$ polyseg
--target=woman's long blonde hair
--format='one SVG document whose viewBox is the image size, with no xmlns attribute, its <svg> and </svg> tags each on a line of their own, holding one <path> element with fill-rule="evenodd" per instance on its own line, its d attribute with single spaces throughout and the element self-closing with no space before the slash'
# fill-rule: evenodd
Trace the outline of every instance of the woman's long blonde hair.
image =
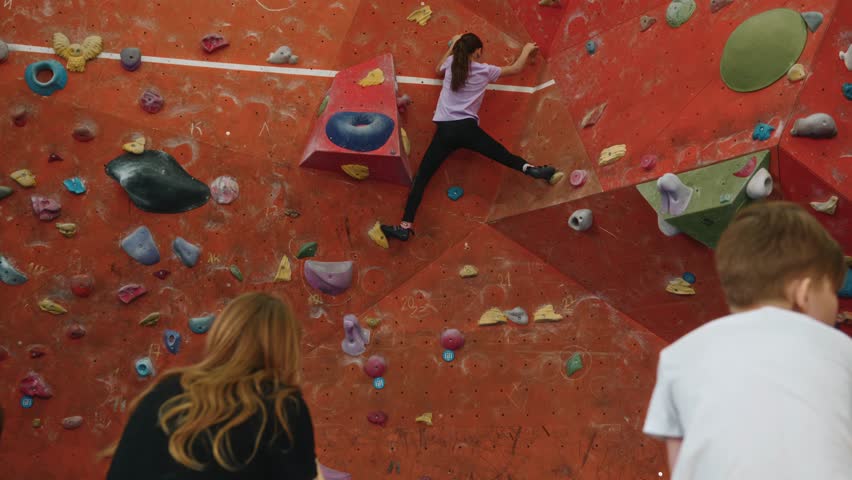
<svg viewBox="0 0 852 480">
<path fill-rule="evenodd" d="M 299 385 L 301 326 L 285 303 L 271 295 L 263 293 L 247 293 L 231 301 L 217 318 L 207 336 L 204 360 L 196 364 L 168 371 L 131 403 L 130 410 L 134 410 L 142 398 L 166 378 L 179 374 L 183 392 L 163 403 L 159 411 L 159 425 L 169 437 L 169 452 L 177 462 L 193 470 L 203 470 L 205 465 L 193 456 L 193 446 L 202 440 L 209 440 L 216 463 L 226 470 L 235 471 L 252 460 L 260 448 L 264 432 L 269 438 L 277 432 L 265 432 L 269 413 L 266 405 L 271 402 L 278 425 L 293 443 L 293 436 L 288 426 L 285 401 L 292 401 Z M 244 459 L 235 458 L 228 432 L 257 415 L 263 426 L 257 433 L 250 457 Z M 103 454 L 109 457 L 115 450 L 115 444 Z"/>
</svg>

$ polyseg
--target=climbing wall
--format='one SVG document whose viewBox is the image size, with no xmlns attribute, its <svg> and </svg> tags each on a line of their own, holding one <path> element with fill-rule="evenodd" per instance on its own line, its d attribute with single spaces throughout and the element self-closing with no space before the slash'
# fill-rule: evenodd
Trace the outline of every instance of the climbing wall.
<svg viewBox="0 0 852 480">
<path fill-rule="evenodd" d="M 152 380 L 136 374 L 136 360 L 149 358 L 156 374 L 200 359 L 205 336 L 190 329 L 188 319 L 216 313 L 233 297 L 247 291 L 270 291 L 288 298 L 304 326 L 304 393 L 313 415 L 320 462 L 360 479 L 392 477 L 417 479 L 656 478 L 668 476 L 662 446 L 640 434 L 660 348 L 725 310 L 708 248 L 685 235 L 666 237 L 657 228 L 657 215 L 634 186 L 670 172 L 679 173 L 767 149 L 777 197 L 807 203 L 839 196 L 835 214 L 816 214 L 849 249 L 849 106 L 840 89 L 852 76 L 837 55 L 852 42 L 852 5 L 839 0 L 739 0 L 715 13 L 701 0 L 690 21 L 675 29 L 665 22 L 668 1 L 574 2 L 546 8 L 534 0 L 433 0 L 431 18 L 423 27 L 405 19 L 421 2 L 254 0 L 209 3 L 202 12 L 189 0 L 136 4 L 5 0 L 0 11 L 0 36 L 13 50 L 0 66 L 0 146 L 3 152 L 0 184 L 13 192 L 0 200 L 0 255 L 29 280 L 21 285 L 0 285 L 0 402 L 7 412 L 0 444 L 1 478 L 101 478 L 108 466 L 93 455 L 120 435 L 129 401 Z M 542 51 L 521 75 L 500 81 L 486 95 L 481 114 L 483 129 L 531 162 L 586 172 L 584 184 L 574 187 L 568 179 L 555 187 L 532 181 L 470 152 L 455 152 L 433 178 L 418 214 L 414 240 L 382 249 L 366 234 L 377 220 L 390 224 L 400 217 L 407 187 L 298 166 L 317 123 L 317 112 L 337 72 L 392 53 L 400 92 L 414 101 L 395 119 L 411 139 L 410 167 L 416 169 L 434 130 L 431 118 L 439 91 L 433 68 L 453 34 L 473 30 L 485 40 L 485 61 L 508 65 L 526 41 L 537 41 Z M 823 13 L 823 25 L 809 35 L 799 61 L 809 74 L 799 83 L 783 78 L 757 93 L 734 93 L 721 82 L 718 65 L 727 37 L 748 17 L 778 7 Z M 148 150 L 168 152 L 189 175 L 208 185 L 225 175 L 239 183 L 239 198 L 227 205 L 213 200 L 186 213 L 150 213 L 139 209 L 104 167 L 140 136 Z M 51 49 L 54 31 L 76 42 L 100 34 L 105 51 L 48 98 L 33 93 L 24 79 L 27 65 L 56 57 Z M 299 253 L 311 241 L 318 245 L 313 261 L 353 261 L 353 282 L 341 295 L 327 295 L 307 283 Z M 118 243 L 141 225 L 149 228 L 162 257 L 155 265 L 143 266 L 123 252 Z M 792 137 L 788 131 L 796 119 L 817 112 L 829 113 L 837 123 L 838 137 L 827 139 Z M 343 315 L 352 313 L 372 335 L 364 355 L 352 357 L 341 352 Z M 478 325 L 483 314 L 494 307 L 505 311 L 519 306 L 530 316 L 529 324 Z M 39 373 L 52 389 L 51 399 L 22 397 L 18 383 L 31 372 Z M 197 266 L 187 268 L 171 251 L 177 236 L 202 248 Z M 467 342 L 449 361 L 439 340 L 443 330 L 459 329 Z M 43 221 L 32 211 L 34 194 L 61 204 L 59 218 Z M 370 355 L 383 355 L 388 367 L 378 387 L 361 369 Z M 672 295 L 665 286 L 688 271 L 696 277 L 694 296 Z M 572 212 L 585 207 L 594 213 L 593 227 L 581 232 L 567 227 Z M 122 69 L 118 53 L 128 46 L 141 49 L 142 67 L 132 72 Z M 602 148 L 625 143 L 628 155 L 605 167 L 597 163 Z M 150 89 L 166 100 L 158 114 L 141 110 L 138 98 Z M 72 276 L 89 275 L 95 284 L 87 298 L 72 293 Z M 231 45 L 208 54 L 201 47 L 202 36 L 221 34 Z M 142 284 L 148 292 L 127 305 L 118 298 L 120 287 Z M 285 44 L 298 62 L 272 65 L 266 58 Z M 167 328 L 181 334 L 181 349 L 172 354 L 162 339 Z M 35 176 L 35 186 L 25 189 L 9 176 L 24 168 Z M 767 141 L 751 139 L 758 121 L 777 127 Z M 533 313 L 549 304 L 561 320 L 532 322 Z M 75 196 L 62 181 L 79 176 L 87 191 Z M 580 125 L 588 111 L 607 104 L 594 126 Z M 76 127 L 87 127 L 95 139 L 83 143 L 71 136 Z M 292 280 L 275 279 L 284 257 L 292 269 Z M 68 312 L 55 315 L 41 309 L 46 298 Z M 384 427 L 368 422 L 369 412 L 387 413 Z M 465 264 L 477 267 L 478 276 L 463 279 L 458 273 Z M 55 223 L 74 223 L 77 233 L 66 238 Z M 79 428 L 63 429 L 63 418 L 82 416 Z M 642 15 L 657 19 L 648 30 L 639 30 Z M 455 185 L 465 194 L 454 202 L 446 194 Z M 640 165 L 647 154 L 657 159 L 652 169 Z M 432 426 L 414 419 L 431 412 Z"/>
</svg>

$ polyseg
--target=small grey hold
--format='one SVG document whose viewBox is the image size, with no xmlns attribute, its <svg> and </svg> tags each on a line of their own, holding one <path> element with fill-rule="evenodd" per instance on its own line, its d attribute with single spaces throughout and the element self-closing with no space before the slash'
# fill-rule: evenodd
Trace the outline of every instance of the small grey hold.
<svg viewBox="0 0 852 480">
<path fill-rule="evenodd" d="M 177 237 L 174 241 L 172 246 L 175 253 L 184 265 L 191 268 L 195 266 L 199 259 L 201 249 L 196 245 L 190 243 L 181 237 Z"/>
<path fill-rule="evenodd" d="M 267 63 L 279 64 L 283 64 L 287 63 L 294 64 L 299 58 L 294 56 L 290 47 L 288 46 L 280 46 L 276 51 L 271 53 L 267 59 Z"/>
<path fill-rule="evenodd" d="M 803 136 L 813 138 L 831 138 L 837 135 L 837 128 L 834 119 L 829 115 L 825 113 L 816 113 L 803 118 L 796 120 L 790 134 L 794 136 Z"/>
<path fill-rule="evenodd" d="M 299 61 L 298 60 L 299 57 L 295 55 L 291 55 L 289 58 L 289 63 L 291 64 L 295 64 Z"/>
<path fill-rule="evenodd" d="M 2 63 L 6 61 L 8 57 L 9 51 L 8 45 L 4 42 L 5 41 L 0 40 L 0 63 Z"/>
<path fill-rule="evenodd" d="M 587 209 L 581 209 L 574 212 L 569 219 L 569 226 L 576 231 L 584 231 L 589 229 L 593 223 L 593 214 L 591 210 Z"/>
<path fill-rule="evenodd" d="M 643 32 L 651 28 L 656 22 L 656 18 L 645 15 L 640 16 L 640 31 Z"/>
<path fill-rule="evenodd" d="M 509 320 L 516 324 L 525 325 L 529 323 L 529 319 L 528 315 L 524 309 L 519 306 L 509 310 L 503 312 Z"/>
<path fill-rule="evenodd" d="M 141 52 L 139 48 L 131 47 L 123 49 L 120 53 L 120 59 L 123 68 L 128 71 L 135 71 L 141 66 L 142 60 Z"/>
<path fill-rule="evenodd" d="M 819 12 L 813 11 L 809 11 L 807 12 L 803 12 L 801 15 L 807 25 L 808 29 L 812 32 L 816 32 L 823 22 L 824 18 L 823 14 Z"/>
<path fill-rule="evenodd" d="M 28 277 L 18 270 L 4 257 L 0 255 L 0 281 L 8 285 L 20 285 L 28 281 Z"/>
</svg>

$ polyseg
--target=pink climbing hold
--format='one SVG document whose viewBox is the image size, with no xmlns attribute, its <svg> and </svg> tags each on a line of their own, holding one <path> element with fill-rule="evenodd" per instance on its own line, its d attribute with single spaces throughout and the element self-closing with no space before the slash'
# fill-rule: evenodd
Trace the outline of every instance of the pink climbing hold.
<svg viewBox="0 0 852 480">
<path fill-rule="evenodd" d="M 757 158 L 753 155 L 748 161 L 742 168 L 733 174 L 734 176 L 742 178 L 746 178 L 750 176 L 754 171 L 757 165 Z"/>
<path fill-rule="evenodd" d="M 167 270 L 163 269 L 162 269 L 153 273 L 154 276 L 161 280 L 164 280 L 169 276 L 171 272 Z"/>
<path fill-rule="evenodd" d="M 38 195 L 33 195 L 31 198 L 32 207 L 34 212 L 39 219 L 43 221 L 50 221 L 60 216 L 61 206 L 57 201 Z"/>
<path fill-rule="evenodd" d="M 388 415 L 382 411 L 374 411 L 367 414 L 367 420 L 372 424 L 384 427 L 388 419 Z"/>
<path fill-rule="evenodd" d="M 40 374 L 33 371 L 30 371 L 24 379 L 22 379 L 19 385 L 19 391 L 24 395 L 46 399 L 52 398 L 53 393 L 51 388 Z"/>
<path fill-rule="evenodd" d="M 578 169 L 571 172 L 569 179 L 570 184 L 574 187 L 577 188 L 585 184 L 588 177 L 588 172 L 582 169 Z"/>
<path fill-rule="evenodd" d="M 71 277 L 70 282 L 70 288 L 73 294 L 78 297 L 85 298 L 91 295 L 94 287 L 94 278 L 88 274 L 79 274 Z"/>
<path fill-rule="evenodd" d="M 220 176 L 213 181 L 210 186 L 211 191 L 211 195 L 218 204 L 230 204 L 238 198 L 240 190 L 237 181 L 233 177 L 227 176 Z"/>
<path fill-rule="evenodd" d="M 27 350 L 30 358 L 39 358 L 44 356 L 49 352 L 46 346 L 42 344 L 34 344 L 28 346 Z"/>
<path fill-rule="evenodd" d="M 62 425 L 64 429 L 69 430 L 73 430 L 80 427 L 83 422 L 83 416 L 70 416 L 72 417 L 67 417 L 62 420 Z"/>
<path fill-rule="evenodd" d="M 406 113 L 407 107 L 413 103 L 411 98 L 408 94 L 404 94 L 397 98 L 397 106 L 399 113 Z"/>
<path fill-rule="evenodd" d="M 144 286 L 137 284 L 129 284 L 120 288 L 118 292 L 118 297 L 123 303 L 128 304 L 135 300 L 137 298 L 147 293 L 147 291 Z"/>
<path fill-rule="evenodd" d="M 228 46 L 229 42 L 220 34 L 212 34 L 212 33 L 204 36 L 201 41 L 201 46 L 207 53 L 211 53 L 217 50 Z"/>
<path fill-rule="evenodd" d="M 381 356 L 377 355 L 373 355 L 368 359 L 363 368 L 365 373 L 372 378 L 381 377 L 385 373 L 387 366 L 385 358 Z"/>
<path fill-rule="evenodd" d="M 463 347 L 465 340 L 464 335 L 457 329 L 448 329 L 442 333 L 440 341 L 443 348 L 454 351 L 459 349 Z"/>
<path fill-rule="evenodd" d="M 646 154 L 641 157 L 640 165 L 644 170 L 649 171 L 653 169 L 656 165 L 658 158 L 656 155 L 650 154 Z"/>
<path fill-rule="evenodd" d="M 63 158 L 59 155 L 55 153 L 51 153 L 48 158 L 48 163 L 63 161 Z"/>
<path fill-rule="evenodd" d="M 85 336 L 87 332 L 84 326 L 78 323 L 75 323 L 68 327 L 66 331 L 66 335 L 71 339 L 79 339 Z"/>
</svg>

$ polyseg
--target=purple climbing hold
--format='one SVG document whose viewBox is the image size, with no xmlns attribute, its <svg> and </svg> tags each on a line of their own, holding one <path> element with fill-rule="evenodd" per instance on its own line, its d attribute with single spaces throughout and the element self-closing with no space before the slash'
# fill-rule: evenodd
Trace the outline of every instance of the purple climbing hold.
<svg viewBox="0 0 852 480">
<path fill-rule="evenodd" d="M 201 41 L 201 45 L 205 52 L 210 53 L 222 48 L 226 47 L 230 44 L 223 36 L 219 34 L 215 34 L 211 33 L 204 36 Z"/>
<path fill-rule="evenodd" d="M 80 427 L 83 422 L 83 416 L 71 416 L 63 419 L 62 422 L 62 427 L 67 430 L 73 430 Z"/>
<path fill-rule="evenodd" d="M 388 419 L 388 415 L 382 411 L 374 411 L 367 414 L 367 420 L 372 424 L 384 427 Z"/>
<path fill-rule="evenodd" d="M 374 378 L 381 377 L 385 373 L 387 366 L 385 358 L 381 356 L 377 355 L 372 355 L 367 361 L 364 366 L 364 371 L 369 377 Z"/>
<path fill-rule="evenodd" d="M 50 221 L 60 216 L 61 210 L 61 206 L 57 201 L 38 195 L 33 195 L 31 198 L 32 209 L 38 218 L 43 221 Z"/>
<path fill-rule="evenodd" d="M 661 201 L 660 213 L 672 215 L 680 215 L 686 211 L 693 195 L 694 189 L 686 185 L 674 174 L 670 173 L 665 173 L 657 182 L 657 188 L 660 193 Z"/>
<path fill-rule="evenodd" d="M 324 465 L 319 464 L 320 471 L 322 475 L 325 480 L 352 480 L 352 476 L 348 473 L 332 469 Z"/>
<path fill-rule="evenodd" d="M 19 388 L 20 392 L 24 395 L 46 399 L 52 398 L 53 393 L 51 388 L 40 374 L 33 371 L 30 371 L 25 378 L 20 381 Z"/>
<path fill-rule="evenodd" d="M 192 268 L 198 263 L 201 248 L 196 245 L 190 243 L 181 237 L 177 237 L 174 241 L 172 246 L 173 250 L 182 263 L 186 266 Z"/>
<path fill-rule="evenodd" d="M 47 347 L 42 344 L 35 344 L 27 346 L 27 350 L 30 358 L 40 358 L 47 355 L 48 351 Z"/>
<path fill-rule="evenodd" d="M 369 342 L 370 334 L 368 331 L 362 329 L 356 316 L 352 314 L 347 314 L 343 320 L 343 324 L 345 337 L 341 343 L 342 350 L 348 355 L 353 356 L 359 356 L 366 350 L 366 346 Z"/>
<path fill-rule="evenodd" d="M 177 354 L 180 348 L 181 344 L 181 337 L 180 333 L 174 330 L 168 329 L 164 331 L 163 338 L 164 343 L 168 351 L 173 354 Z"/>
<path fill-rule="evenodd" d="M 66 329 L 66 334 L 69 338 L 74 340 L 79 339 L 85 336 L 87 332 L 84 326 L 78 323 L 75 323 Z"/>
<path fill-rule="evenodd" d="M 310 285 L 326 294 L 334 296 L 338 295 L 346 291 L 351 285 L 353 274 L 353 261 L 329 262 L 323 262 L 307 260 L 303 269 L 305 278 Z"/>
<path fill-rule="evenodd" d="M 129 47 L 123 49 L 120 53 L 121 64 L 124 69 L 131 72 L 136 70 L 142 65 L 142 58 L 140 48 Z"/>
<path fill-rule="evenodd" d="M 168 270 L 162 269 L 153 273 L 153 277 L 154 276 L 161 280 L 164 280 L 172 273 Z"/>
<path fill-rule="evenodd" d="M 136 284 L 129 284 L 120 288 L 118 292 L 118 296 L 121 301 L 126 304 L 130 303 L 147 292 L 146 288 L 144 286 Z"/>
<path fill-rule="evenodd" d="M 459 349 L 463 347 L 465 340 L 464 335 L 457 329 L 447 329 L 442 333 L 440 341 L 443 348 L 454 351 Z"/>
<path fill-rule="evenodd" d="M 80 142 L 88 142 L 93 140 L 97 135 L 97 129 L 93 124 L 89 123 L 84 123 L 75 127 L 72 133 L 72 137 L 76 140 Z"/>
<path fill-rule="evenodd" d="M 148 113 L 155 114 L 162 110 L 164 103 L 164 98 L 156 91 L 152 89 L 148 89 L 144 91 L 139 100 L 140 107 Z"/>
<path fill-rule="evenodd" d="M 63 158 L 59 155 L 55 153 L 51 153 L 48 158 L 48 163 L 63 161 Z"/>
<path fill-rule="evenodd" d="M 210 186 L 211 191 L 211 195 L 218 204 L 229 204 L 235 201 L 239 195 L 239 185 L 234 177 L 228 176 L 220 176 L 213 181 Z"/>
<path fill-rule="evenodd" d="M 120 244 L 122 249 L 131 257 L 138 262 L 144 265 L 154 265 L 160 261 L 160 253 L 149 229 L 144 226 L 140 226 L 133 232 L 122 240 Z"/>
</svg>

